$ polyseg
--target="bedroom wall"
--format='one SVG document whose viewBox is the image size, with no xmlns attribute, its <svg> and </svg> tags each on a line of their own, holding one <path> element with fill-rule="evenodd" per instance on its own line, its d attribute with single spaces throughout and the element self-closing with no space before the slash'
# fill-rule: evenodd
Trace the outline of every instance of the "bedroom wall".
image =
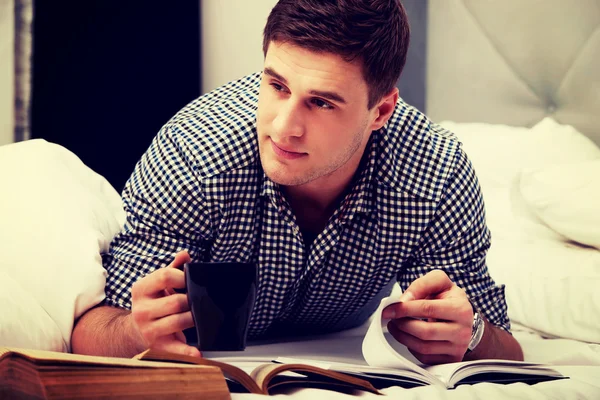
<svg viewBox="0 0 600 400">
<path fill-rule="evenodd" d="M 200 1 L 201 9 L 201 24 L 202 94 L 215 88 L 245 75 L 261 70 L 263 61 L 262 48 L 262 31 L 270 11 L 276 3 L 276 0 L 262 0 L 258 1 L 236 0 L 221 1 L 217 0 L 206 0 Z"/>
<path fill-rule="evenodd" d="M 4 145 L 13 141 L 14 127 L 14 27 L 14 0 L 0 1 L 0 145 Z"/>
</svg>

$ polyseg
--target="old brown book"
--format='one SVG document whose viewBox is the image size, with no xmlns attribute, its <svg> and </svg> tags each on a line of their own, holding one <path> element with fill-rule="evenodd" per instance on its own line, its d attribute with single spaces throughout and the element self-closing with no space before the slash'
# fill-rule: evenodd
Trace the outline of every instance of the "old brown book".
<svg viewBox="0 0 600 400">
<path fill-rule="evenodd" d="M 220 369 L 215 366 L 148 361 L 134 359 L 88 356 L 54 352 L 0 347 L 0 399 L 58 399 L 62 398 L 81 399 L 116 398 L 121 397 L 146 399 L 151 398 L 198 398 L 219 400 L 230 399 L 230 395 L 226 381 Z"/>
</svg>

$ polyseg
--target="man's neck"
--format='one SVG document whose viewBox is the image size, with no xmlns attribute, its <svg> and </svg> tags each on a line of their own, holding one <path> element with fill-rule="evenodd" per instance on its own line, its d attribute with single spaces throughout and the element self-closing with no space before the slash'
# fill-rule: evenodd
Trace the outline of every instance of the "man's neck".
<svg viewBox="0 0 600 400">
<path fill-rule="evenodd" d="M 352 186 L 356 175 L 359 170 L 360 162 L 350 166 L 350 171 L 342 176 L 339 174 L 321 178 L 303 185 L 283 187 L 283 192 L 289 203 L 295 216 L 300 229 L 306 231 L 316 234 L 320 233 L 325 227 L 329 219 Z"/>
<path fill-rule="evenodd" d="M 345 188 L 341 188 L 341 190 L 331 191 L 320 189 L 318 194 L 304 191 L 296 191 L 291 188 L 285 187 L 284 193 L 296 218 L 299 227 L 305 236 L 315 236 L 324 229 L 329 219 L 341 201 L 345 193 Z"/>
<path fill-rule="evenodd" d="M 349 186 L 351 179 L 338 182 L 332 185 L 323 185 L 318 182 L 313 182 L 299 186 L 287 186 L 282 189 L 292 208 L 308 208 L 318 212 L 326 213 L 334 210 L 341 197 Z"/>
</svg>

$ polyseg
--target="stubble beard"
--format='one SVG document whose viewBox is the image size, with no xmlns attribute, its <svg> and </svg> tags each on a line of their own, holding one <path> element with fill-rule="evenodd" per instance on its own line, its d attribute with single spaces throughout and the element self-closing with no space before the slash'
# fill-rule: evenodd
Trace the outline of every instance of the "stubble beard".
<svg viewBox="0 0 600 400">
<path fill-rule="evenodd" d="M 346 150 L 324 167 L 315 167 L 298 175 L 285 176 L 277 171 L 269 171 L 269 168 L 264 168 L 263 157 L 261 153 L 261 162 L 266 175 L 274 182 L 283 186 L 298 186 L 307 184 L 313 181 L 333 174 L 348 163 L 350 159 L 354 156 L 361 146 L 366 124 L 353 136 L 352 141 Z M 272 164 L 278 164 L 277 160 L 273 160 Z M 279 171 L 286 167 L 278 167 Z"/>
</svg>

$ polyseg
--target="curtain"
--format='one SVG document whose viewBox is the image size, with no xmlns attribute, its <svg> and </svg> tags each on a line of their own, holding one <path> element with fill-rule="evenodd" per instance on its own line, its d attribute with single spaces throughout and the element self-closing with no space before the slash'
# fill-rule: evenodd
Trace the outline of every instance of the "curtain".
<svg viewBox="0 0 600 400">
<path fill-rule="evenodd" d="M 15 24 L 15 107 L 14 142 L 26 140 L 30 138 L 30 126 L 31 88 L 32 40 L 33 0 L 14 0 Z"/>
</svg>

